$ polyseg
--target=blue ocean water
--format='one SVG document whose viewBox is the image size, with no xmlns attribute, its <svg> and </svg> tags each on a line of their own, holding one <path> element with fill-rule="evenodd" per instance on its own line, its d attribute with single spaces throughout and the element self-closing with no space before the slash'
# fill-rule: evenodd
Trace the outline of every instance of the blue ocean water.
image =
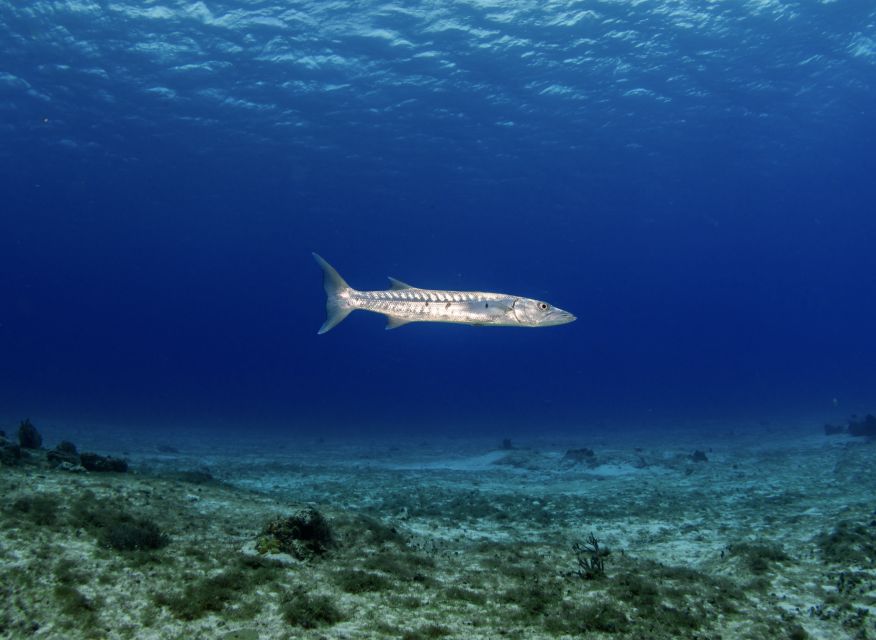
<svg viewBox="0 0 876 640">
<path fill-rule="evenodd" d="M 133 430 L 205 425 L 216 431 L 263 428 L 301 433 L 520 434 L 732 420 L 765 421 L 792 416 L 803 424 L 876 408 L 876 179 L 876 8 L 867 0 L 607 1 L 463 0 L 448 2 L 38 0 L 0 3 L 0 414 L 7 425 L 28 415 L 43 423 L 108 424 Z M 385 289 L 388 274 L 421 287 L 501 291 L 544 299 L 578 315 L 573 325 L 535 330 L 416 324 L 385 332 L 380 317 L 356 313 L 323 337 L 324 293 L 310 251 L 320 252 L 357 289 Z"/>
</svg>

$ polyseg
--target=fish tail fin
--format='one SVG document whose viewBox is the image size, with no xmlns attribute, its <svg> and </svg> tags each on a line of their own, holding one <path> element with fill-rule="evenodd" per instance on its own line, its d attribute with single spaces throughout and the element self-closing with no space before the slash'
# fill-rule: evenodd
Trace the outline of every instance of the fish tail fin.
<svg viewBox="0 0 876 640">
<path fill-rule="evenodd" d="M 320 328 L 318 334 L 324 334 L 341 322 L 353 309 L 343 299 L 341 295 L 352 289 L 349 286 L 334 268 L 318 254 L 312 253 L 313 257 L 323 270 L 324 286 L 326 294 L 326 320 Z"/>
</svg>

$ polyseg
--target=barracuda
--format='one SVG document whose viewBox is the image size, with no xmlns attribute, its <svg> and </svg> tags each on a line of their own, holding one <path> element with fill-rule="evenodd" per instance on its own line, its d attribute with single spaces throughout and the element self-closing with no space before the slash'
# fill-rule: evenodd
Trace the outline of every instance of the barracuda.
<svg viewBox="0 0 876 640">
<path fill-rule="evenodd" d="M 508 294 L 471 291 L 434 290 L 415 287 L 390 277 L 391 289 L 379 291 L 359 291 L 350 287 L 332 266 L 314 252 L 313 257 L 323 270 L 327 318 L 317 334 L 323 334 L 332 329 L 354 310 L 362 310 L 382 314 L 387 317 L 386 329 L 393 329 L 411 322 L 440 322 L 484 326 L 544 327 L 569 323 L 577 319 L 572 314 L 542 301 Z"/>
</svg>

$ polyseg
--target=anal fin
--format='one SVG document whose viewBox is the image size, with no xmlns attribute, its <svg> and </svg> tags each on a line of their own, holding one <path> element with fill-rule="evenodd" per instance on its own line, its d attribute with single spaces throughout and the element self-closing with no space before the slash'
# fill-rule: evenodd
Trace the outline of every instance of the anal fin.
<svg viewBox="0 0 876 640">
<path fill-rule="evenodd" d="M 395 329 L 412 321 L 408 320 L 394 316 L 387 316 L 387 323 L 384 329 L 388 330 Z"/>
</svg>

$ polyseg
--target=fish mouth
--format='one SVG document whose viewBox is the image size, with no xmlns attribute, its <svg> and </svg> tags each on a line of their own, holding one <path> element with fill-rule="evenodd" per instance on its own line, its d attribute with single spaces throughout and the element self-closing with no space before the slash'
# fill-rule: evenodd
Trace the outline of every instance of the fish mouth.
<svg viewBox="0 0 876 640">
<path fill-rule="evenodd" d="M 554 325 L 558 325 L 570 323 L 577 320 L 576 316 L 566 311 L 557 309 L 552 315 L 550 322 L 550 324 Z"/>
</svg>

